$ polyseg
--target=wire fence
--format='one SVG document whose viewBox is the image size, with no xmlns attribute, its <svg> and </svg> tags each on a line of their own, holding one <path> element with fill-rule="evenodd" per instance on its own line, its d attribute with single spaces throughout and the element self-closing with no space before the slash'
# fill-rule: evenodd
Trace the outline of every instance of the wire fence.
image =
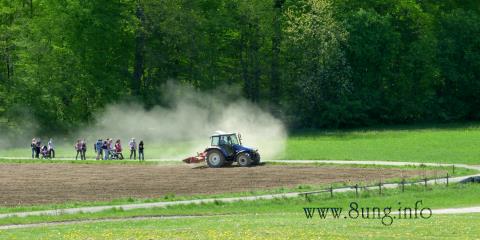
<svg viewBox="0 0 480 240">
<path fill-rule="evenodd" d="M 371 185 L 361 185 L 357 184 L 348 186 L 343 186 L 334 188 L 332 185 L 328 188 L 315 191 L 304 192 L 300 195 L 304 195 L 307 200 L 309 195 L 325 193 L 329 193 L 333 199 L 335 191 L 342 192 L 355 191 L 355 196 L 358 197 L 359 195 L 359 191 L 364 190 L 373 190 L 378 189 L 379 195 L 383 195 L 386 184 L 390 188 L 401 188 L 401 192 L 405 192 L 405 186 L 408 185 L 412 186 L 415 185 L 423 185 L 426 190 L 428 186 L 428 182 L 434 180 L 436 185 L 439 181 L 440 183 L 445 183 L 448 188 L 450 181 L 451 176 L 447 170 L 446 176 L 438 178 L 436 172 L 434 178 L 428 178 L 425 174 L 425 177 L 421 179 L 413 181 L 407 181 L 403 178 L 400 182 L 391 182 L 383 183 L 381 180 L 379 183 Z M 452 173 L 455 174 L 455 165 L 452 165 Z M 445 180 L 441 182 L 440 180 Z"/>
</svg>

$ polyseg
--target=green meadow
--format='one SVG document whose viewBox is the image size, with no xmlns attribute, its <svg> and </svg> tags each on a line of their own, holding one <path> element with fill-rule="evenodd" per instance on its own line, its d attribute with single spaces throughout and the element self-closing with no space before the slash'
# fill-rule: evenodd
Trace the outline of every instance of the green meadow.
<svg viewBox="0 0 480 240">
<path fill-rule="evenodd" d="M 288 139 L 285 155 L 280 159 L 325 159 L 348 160 L 373 160 L 419 162 L 480 164 L 480 124 L 460 124 L 458 125 L 442 125 L 430 127 L 406 128 L 374 129 L 343 131 L 308 132 L 300 134 L 295 134 Z"/>
<path fill-rule="evenodd" d="M 431 220 L 419 219 L 405 220 L 396 222 L 394 226 L 382 226 L 378 221 L 349 219 L 345 220 L 306 220 L 301 215 L 291 214 L 275 214 L 257 215 L 252 214 L 248 215 L 179 219 L 128 221 L 95 223 L 50 227 L 46 228 L 18 229 L 0 232 L 4 237 L 12 239 L 157 239 L 289 239 L 401 239 L 473 239 L 480 234 L 479 224 L 480 220 L 480 214 L 442 215 L 436 216 Z"/>
<path fill-rule="evenodd" d="M 339 131 L 308 131 L 290 134 L 286 142 L 286 148 L 283 154 L 275 158 L 280 159 L 288 159 L 355 160 L 372 160 L 418 162 L 480 164 L 480 124 L 445 124 L 429 126 L 366 129 Z M 163 156 L 174 156 L 176 152 L 187 152 L 185 146 L 190 143 L 166 144 L 146 143 L 146 159 L 153 159 L 166 158 Z M 0 150 L 0 157 L 15 157 L 30 158 L 30 150 L 27 142 L 24 148 L 17 148 Z M 75 154 L 72 142 L 71 146 L 57 142 L 57 157 L 74 158 Z M 94 159 L 93 143 L 89 143 L 87 154 L 88 159 Z M 181 156 L 176 157 L 170 157 L 170 160 L 180 160 Z M 128 158 L 128 151 L 123 153 Z M 208 145 L 208 139 L 204 143 Z M 191 155 L 196 154 L 192 151 Z"/>
</svg>

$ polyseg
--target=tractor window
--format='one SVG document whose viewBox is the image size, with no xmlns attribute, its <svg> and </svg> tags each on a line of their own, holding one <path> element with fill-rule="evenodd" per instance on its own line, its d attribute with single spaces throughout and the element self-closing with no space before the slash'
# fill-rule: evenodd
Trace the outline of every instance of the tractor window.
<svg viewBox="0 0 480 240">
<path fill-rule="evenodd" d="M 214 146 L 218 146 L 219 144 L 219 136 L 216 136 L 212 137 L 212 140 L 211 145 Z"/>
<path fill-rule="evenodd" d="M 239 143 L 239 142 L 236 135 L 224 135 L 220 136 L 214 136 L 213 135 L 211 144 L 212 146 L 231 145 L 238 145 Z"/>
<path fill-rule="evenodd" d="M 236 135 L 231 135 L 227 137 L 228 141 L 227 142 L 232 145 L 238 145 L 239 143 L 238 139 L 237 139 Z"/>
<path fill-rule="evenodd" d="M 228 140 L 227 136 L 220 136 L 219 143 L 219 145 L 225 145 L 230 144 Z"/>
</svg>

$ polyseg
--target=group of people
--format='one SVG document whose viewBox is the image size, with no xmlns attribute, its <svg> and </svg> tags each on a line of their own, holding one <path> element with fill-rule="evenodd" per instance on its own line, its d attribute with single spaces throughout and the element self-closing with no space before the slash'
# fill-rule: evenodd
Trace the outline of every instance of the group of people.
<svg viewBox="0 0 480 240">
<path fill-rule="evenodd" d="M 117 159 L 121 160 L 125 158 L 124 157 L 122 152 L 123 150 L 120 139 L 117 139 L 113 145 L 113 139 L 107 138 L 106 140 L 98 139 L 94 145 L 94 149 L 96 154 L 96 161 L 101 159 L 105 160 L 112 159 Z M 144 145 L 143 140 L 137 145 L 136 141 L 133 137 L 129 142 L 130 158 L 136 160 L 137 154 L 137 147 L 138 149 L 138 155 L 140 161 L 144 161 Z"/>
<path fill-rule="evenodd" d="M 117 159 L 121 160 L 124 159 L 122 152 L 123 149 L 121 144 L 121 140 L 117 139 L 113 145 L 113 139 L 107 138 L 106 140 L 98 139 L 96 143 L 94 143 L 94 150 L 96 154 L 96 160 L 101 160 L 99 159 L 108 160 Z M 32 158 L 43 158 L 41 159 L 55 158 L 55 149 L 53 139 L 50 138 L 47 145 L 42 145 L 41 138 L 33 138 L 31 144 L 31 148 Z M 144 144 L 143 140 L 139 142 L 137 147 L 136 139 L 132 138 L 129 142 L 130 158 L 136 160 L 137 158 L 137 149 L 138 151 L 138 157 L 140 161 L 144 161 Z M 85 139 L 78 139 L 74 145 L 76 151 L 76 155 L 75 159 L 78 160 L 78 156 L 80 155 L 81 160 L 86 160 L 87 143 Z"/>
<path fill-rule="evenodd" d="M 54 140 L 50 138 L 47 144 L 48 145 L 42 145 L 41 139 L 39 138 L 33 138 L 31 144 L 31 150 L 32 158 L 40 158 L 40 154 L 42 159 L 53 158 L 55 158 L 55 149 L 53 141 Z"/>
</svg>

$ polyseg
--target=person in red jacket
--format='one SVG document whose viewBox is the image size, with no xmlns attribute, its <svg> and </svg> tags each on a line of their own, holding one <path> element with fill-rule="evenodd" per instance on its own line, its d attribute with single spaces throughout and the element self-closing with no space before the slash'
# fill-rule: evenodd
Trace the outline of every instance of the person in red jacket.
<svg viewBox="0 0 480 240">
<path fill-rule="evenodd" d="M 115 144 L 115 152 L 117 153 L 118 159 L 122 159 L 124 158 L 122 152 L 122 148 L 120 139 L 117 139 L 116 143 Z"/>
</svg>

